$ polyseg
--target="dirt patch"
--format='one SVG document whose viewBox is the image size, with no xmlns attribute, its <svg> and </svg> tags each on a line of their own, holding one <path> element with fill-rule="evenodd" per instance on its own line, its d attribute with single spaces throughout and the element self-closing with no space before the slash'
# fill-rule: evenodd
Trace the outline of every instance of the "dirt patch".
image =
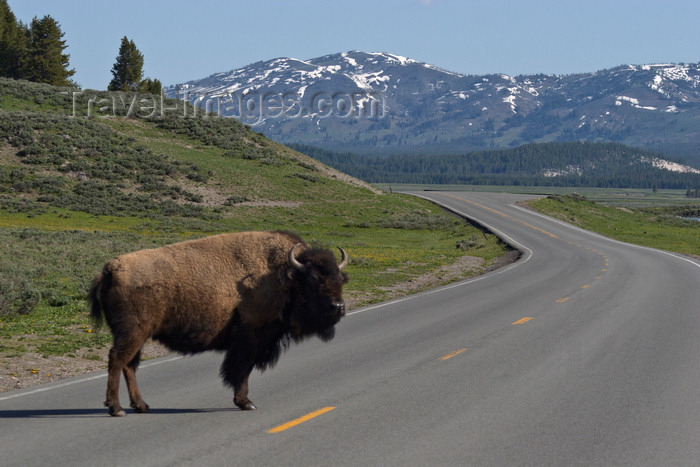
<svg viewBox="0 0 700 467">
<path fill-rule="evenodd" d="M 484 274 L 516 261 L 520 255 L 520 251 L 513 250 L 485 264 L 483 258 L 468 256 L 464 256 L 451 265 L 444 266 L 435 270 L 421 275 L 417 275 L 403 282 L 395 284 L 390 287 L 384 287 L 378 288 L 383 291 L 382 300 L 388 300 L 400 297 L 460 280 Z M 366 293 L 349 293 L 344 297 L 349 308 L 353 308 L 359 303 L 366 303 L 376 297 Z"/>
<path fill-rule="evenodd" d="M 293 201 L 247 201 L 237 204 L 240 206 L 265 207 L 273 207 L 294 208 L 299 208 L 302 204 L 301 202 Z"/>
<path fill-rule="evenodd" d="M 0 392 L 15 390 L 100 370 L 106 369 L 109 346 L 99 349 L 82 349 L 71 356 L 45 356 L 35 353 L 26 353 L 21 356 L 0 356 Z M 431 272 L 413 277 L 406 281 L 383 289 L 383 299 L 396 298 L 473 276 L 483 274 L 516 261 L 520 253 L 514 250 L 486 264 L 481 257 L 464 256 L 454 263 Z M 156 342 L 148 341 L 141 354 L 144 360 L 169 355 L 169 350 Z M 346 297 L 347 306 L 351 309 L 361 303 L 366 303 L 373 298 L 367 295 L 348 293 Z M 106 329 L 100 332 L 110 332 Z"/>
<path fill-rule="evenodd" d="M 107 363 L 109 347 L 105 347 L 101 349 L 82 349 L 71 356 L 43 356 L 39 354 L 30 352 L 25 353 L 20 357 L 0 357 L 0 392 L 24 388 L 108 368 Z M 142 354 L 143 359 L 157 358 L 168 354 L 169 350 L 155 342 L 149 341 L 144 347 Z M 101 332 L 109 332 L 107 329 Z"/>
</svg>

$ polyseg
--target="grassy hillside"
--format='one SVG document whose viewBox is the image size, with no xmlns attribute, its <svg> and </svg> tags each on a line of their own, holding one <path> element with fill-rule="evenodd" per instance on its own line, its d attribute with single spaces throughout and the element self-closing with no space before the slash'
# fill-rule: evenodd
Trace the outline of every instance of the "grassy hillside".
<svg viewBox="0 0 700 467">
<path fill-rule="evenodd" d="M 95 337 L 88 318 L 84 297 L 89 283 L 104 262 L 120 253 L 223 232 L 259 229 L 285 229 L 295 231 L 310 242 L 329 247 L 343 246 L 351 256 L 347 296 L 354 305 L 390 298 L 408 280 L 451 264 L 466 255 L 482 257 L 484 266 L 507 250 L 500 242 L 422 200 L 382 192 L 263 137 L 231 119 L 183 116 L 184 108 L 169 111 L 164 118 L 127 118 L 133 95 L 84 92 L 77 97 L 69 90 L 0 78 L 0 357 L 8 358 L 32 351 L 45 355 L 70 354 L 78 348 L 103 345 L 110 337 L 104 332 Z M 470 270 L 451 276 L 451 281 L 476 272 Z"/>
</svg>

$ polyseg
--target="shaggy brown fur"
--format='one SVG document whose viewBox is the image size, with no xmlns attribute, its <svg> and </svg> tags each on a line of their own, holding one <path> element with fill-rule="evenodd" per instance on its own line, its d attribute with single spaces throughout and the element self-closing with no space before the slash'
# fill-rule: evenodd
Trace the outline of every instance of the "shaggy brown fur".
<svg viewBox="0 0 700 467">
<path fill-rule="evenodd" d="M 248 377 L 254 366 L 262 370 L 275 364 L 282 350 L 290 343 L 314 334 L 325 340 L 332 338 L 335 325 L 344 314 L 342 287 L 348 276 L 340 270 L 348 262 L 344 251 L 340 266 L 330 250 L 310 249 L 296 234 L 278 232 L 249 232 L 225 234 L 122 255 L 108 262 L 94 280 L 88 297 L 92 304 L 92 316 L 97 321 L 106 320 L 114 336 L 113 346 L 110 351 L 106 405 L 113 416 L 125 416 L 118 399 L 119 374 L 124 374 L 133 408 L 138 412 L 146 412 L 148 408 L 141 395 L 134 375 L 140 360 L 140 349 L 148 338 L 155 338 L 176 352 L 190 353 L 214 350 L 227 352 L 220 372 L 225 382 L 234 388 L 234 401 L 242 410 L 256 409 L 248 397 Z"/>
</svg>

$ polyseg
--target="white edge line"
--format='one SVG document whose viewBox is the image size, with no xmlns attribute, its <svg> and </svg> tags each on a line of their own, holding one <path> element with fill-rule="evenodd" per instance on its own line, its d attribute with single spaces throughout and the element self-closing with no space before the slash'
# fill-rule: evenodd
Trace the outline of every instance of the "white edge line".
<svg viewBox="0 0 700 467">
<path fill-rule="evenodd" d="M 700 268 L 700 263 L 688 258 L 679 255 L 675 253 L 655 248 L 626 242 L 605 236 L 605 235 L 576 226 L 544 214 L 512 204 L 511 206 L 522 211 L 541 217 L 554 222 L 558 224 L 596 237 L 605 240 L 615 243 L 639 249 L 642 249 L 659 253 L 687 262 L 696 267 Z"/>
<path fill-rule="evenodd" d="M 513 268 L 530 260 L 533 255 L 533 251 L 488 224 L 447 205 L 435 200 L 415 194 L 410 195 L 420 197 L 445 208 L 464 218 L 469 219 L 485 227 L 507 243 L 525 253 L 525 257 L 509 265 L 488 273 L 452 284 L 409 295 L 404 297 L 361 308 L 346 314 L 346 316 L 356 315 L 406 301 L 460 287 L 491 277 L 501 274 Z M 20 393 L 0 397 L 0 401 L 8 400 L 82 383 L 106 377 L 106 372 L 100 374 L 77 379 L 61 383 L 54 384 Z M 141 369 L 178 360 L 184 358 L 183 356 L 176 356 L 165 359 L 158 359 L 146 364 L 142 364 Z"/>
<path fill-rule="evenodd" d="M 410 300 L 420 297 L 437 293 L 454 288 L 459 287 L 501 274 L 517 266 L 525 263 L 531 259 L 534 253 L 531 249 L 523 245 L 497 229 L 484 222 L 479 220 L 473 216 L 464 213 L 439 201 L 413 193 L 406 193 L 411 196 L 415 196 L 426 200 L 445 208 L 462 217 L 478 223 L 509 244 L 524 253 L 524 257 L 509 265 L 485 274 L 448 285 L 409 295 L 409 296 L 387 301 L 374 305 L 369 306 L 347 313 L 347 316 L 358 314 Z"/>
<path fill-rule="evenodd" d="M 107 373 L 105 372 L 100 374 L 81 378 L 75 379 L 61 383 L 55 384 L 50 383 L 46 386 L 23 392 L 16 394 L 11 394 L 7 396 L 0 396 L 0 401 L 8 400 L 43 392 L 64 387 L 82 383 L 106 377 Z M 140 368 L 145 368 L 171 362 L 177 360 L 184 358 L 183 356 L 175 356 L 170 358 L 157 359 L 141 365 Z"/>
</svg>

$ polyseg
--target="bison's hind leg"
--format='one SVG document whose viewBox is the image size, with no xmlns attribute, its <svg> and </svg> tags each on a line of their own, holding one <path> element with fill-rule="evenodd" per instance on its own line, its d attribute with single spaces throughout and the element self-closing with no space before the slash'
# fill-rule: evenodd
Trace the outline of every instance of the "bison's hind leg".
<svg viewBox="0 0 700 467">
<path fill-rule="evenodd" d="M 108 407 L 110 415 L 115 416 L 125 416 L 126 414 L 122 408 L 119 401 L 119 385 L 122 372 L 125 377 L 131 401 L 131 406 L 138 412 L 144 412 L 148 411 L 148 405 L 143 401 L 136 381 L 135 372 L 140 360 L 140 352 L 143 342 L 135 340 L 123 340 L 115 339 L 114 345 L 109 353 L 107 395 L 104 405 Z"/>
<path fill-rule="evenodd" d="M 130 398 L 131 406 L 136 412 L 141 413 L 148 412 L 149 408 L 148 404 L 145 403 L 142 397 L 137 383 L 135 373 L 141 360 L 141 351 L 140 349 L 129 363 L 123 370 Z"/>
</svg>

